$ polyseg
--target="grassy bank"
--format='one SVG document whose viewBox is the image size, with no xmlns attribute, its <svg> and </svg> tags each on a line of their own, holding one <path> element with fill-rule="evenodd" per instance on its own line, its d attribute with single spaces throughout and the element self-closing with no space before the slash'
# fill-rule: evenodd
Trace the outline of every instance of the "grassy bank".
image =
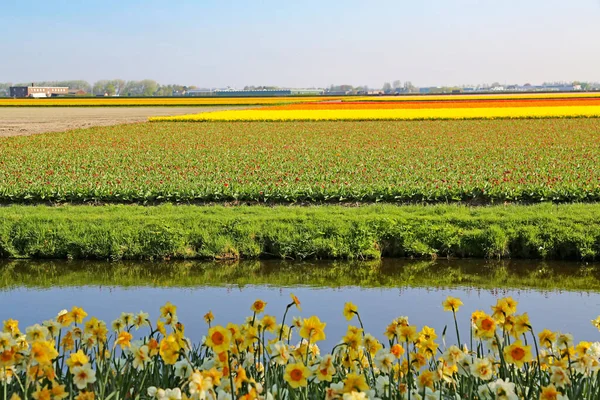
<svg viewBox="0 0 600 400">
<path fill-rule="evenodd" d="M 378 205 L 359 207 L 324 206 L 300 207 L 281 206 L 270 207 L 177 206 L 167 204 L 153 207 L 127 205 L 46 207 L 42 206 L 11 206 L 0 208 L 0 258 L 145 259 L 246 259 L 269 258 L 300 259 L 361 259 L 385 257 L 430 257 L 529 258 L 591 260 L 600 257 L 600 205 L 595 204 L 471 207 L 455 205 L 411 206 Z"/>
</svg>

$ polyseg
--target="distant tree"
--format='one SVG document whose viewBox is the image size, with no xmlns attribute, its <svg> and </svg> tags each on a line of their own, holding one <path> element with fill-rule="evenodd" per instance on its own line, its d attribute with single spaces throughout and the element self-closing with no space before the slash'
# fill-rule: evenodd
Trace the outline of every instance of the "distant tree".
<svg viewBox="0 0 600 400">
<path fill-rule="evenodd" d="M 106 93 L 110 96 L 114 96 L 116 92 L 116 89 L 113 83 L 108 83 L 105 87 L 105 93 Z"/>
<path fill-rule="evenodd" d="M 401 87 L 401 82 L 400 80 L 397 80 L 393 81 L 392 85 L 394 89 L 400 89 Z"/>
<path fill-rule="evenodd" d="M 411 92 L 416 92 L 417 90 L 417 88 L 409 81 L 405 81 L 404 86 L 405 91 L 410 93 Z"/>
<path fill-rule="evenodd" d="M 0 97 L 5 97 L 9 96 L 10 92 L 9 88 L 13 85 L 10 83 L 0 83 Z"/>
<path fill-rule="evenodd" d="M 388 92 L 391 91 L 392 87 L 392 86 L 389 82 L 385 82 L 383 85 L 383 88 L 382 88 L 384 92 Z"/>
<path fill-rule="evenodd" d="M 100 80 L 95 82 L 93 86 L 92 91 L 94 95 L 104 95 L 107 91 L 107 86 L 110 82 L 106 80 Z"/>
</svg>

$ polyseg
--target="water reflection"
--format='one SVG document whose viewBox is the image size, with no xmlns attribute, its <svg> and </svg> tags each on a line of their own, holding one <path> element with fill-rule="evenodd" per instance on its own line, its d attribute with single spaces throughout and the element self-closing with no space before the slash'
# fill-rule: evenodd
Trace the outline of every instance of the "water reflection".
<svg viewBox="0 0 600 400">
<path fill-rule="evenodd" d="M 390 260 L 363 262 L 292 262 L 278 261 L 214 262 L 180 261 L 155 263 L 145 262 L 128 262 L 112 263 L 83 261 L 35 261 L 16 260 L 0 262 L 0 290 L 18 287 L 47 288 L 61 286 L 145 286 L 178 287 L 240 285 L 253 285 L 335 287 L 353 286 L 370 287 L 417 287 L 434 288 L 460 286 L 498 290 L 520 288 L 534 288 L 542 290 L 560 290 L 600 291 L 600 264 L 588 264 L 523 261 L 442 260 L 432 261 Z"/>
<path fill-rule="evenodd" d="M 388 321 L 404 314 L 418 327 L 425 325 L 434 327 L 440 334 L 446 325 L 452 326 L 451 315 L 442 311 L 441 303 L 447 295 L 462 297 L 465 304 L 458 315 L 461 329 L 468 333 L 470 313 L 478 309 L 488 310 L 498 297 L 512 296 L 519 301 L 519 312 L 528 312 L 535 329 L 547 328 L 575 334 L 576 340 L 599 340 L 600 334 L 589 322 L 600 313 L 600 267 L 596 265 L 518 262 L 443 261 L 392 261 L 360 263 L 294 263 L 284 262 L 202 263 L 197 262 L 147 263 L 36 262 L 14 261 L 0 263 L 0 321 L 10 318 L 20 319 L 22 328 L 55 316 L 59 310 L 76 305 L 84 307 L 88 313 L 110 322 L 123 311 L 136 312 L 142 310 L 149 312 L 152 318 L 157 318 L 159 307 L 167 301 L 178 304 L 180 318 L 187 326 L 186 332 L 197 342 L 207 330 L 201 316 L 210 309 L 216 315 L 216 323 L 241 322 L 250 312 L 250 305 L 257 297 L 267 301 L 267 313 L 281 318 L 291 292 L 299 296 L 304 312 L 295 314 L 306 317 L 315 314 L 328 323 L 326 348 L 333 346 L 344 333 L 347 324 L 342 315 L 343 303 L 350 300 L 358 305 L 368 331 L 381 338 Z M 447 331 L 447 342 L 453 341 L 453 328 Z"/>
</svg>

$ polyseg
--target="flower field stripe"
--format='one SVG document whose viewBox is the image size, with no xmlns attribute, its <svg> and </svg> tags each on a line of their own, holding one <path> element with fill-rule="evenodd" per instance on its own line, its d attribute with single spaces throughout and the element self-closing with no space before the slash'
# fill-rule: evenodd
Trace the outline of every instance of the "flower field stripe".
<svg viewBox="0 0 600 400">
<path fill-rule="evenodd" d="M 590 99 L 582 98 L 572 98 L 570 99 L 529 99 L 507 100 L 463 100 L 409 101 L 400 102 L 396 101 L 380 102 L 370 102 L 364 101 L 350 102 L 346 101 L 328 102 L 299 103 L 283 105 L 269 106 L 268 110 L 308 110 L 375 109 L 426 109 L 449 108 L 482 108 L 527 107 L 545 107 L 568 106 L 596 106 L 600 105 L 600 98 L 594 98 Z"/>
<path fill-rule="evenodd" d="M 223 122 L 238 121 L 380 121 L 407 120 L 498 119 L 531 118 L 566 118 L 589 117 L 600 117 L 600 105 L 593 106 L 524 107 L 484 108 L 397 109 L 317 110 L 272 110 L 268 108 L 257 110 L 234 110 L 178 116 L 156 117 L 149 117 L 150 122 L 170 121 L 175 122 L 190 122 L 219 121 Z"/>
<path fill-rule="evenodd" d="M 568 98 L 577 98 L 600 97 L 600 92 L 578 92 L 566 93 L 505 93 L 471 94 L 447 94 L 433 95 L 429 94 L 417 95 L 383 96 L 366 96 L 344 97 L 341 101 L 370 101 L 374 102 L 385 101 L 401 101 L 453 100 L 470 100 L 493 99 L 545 99 Z"/>
</svg>

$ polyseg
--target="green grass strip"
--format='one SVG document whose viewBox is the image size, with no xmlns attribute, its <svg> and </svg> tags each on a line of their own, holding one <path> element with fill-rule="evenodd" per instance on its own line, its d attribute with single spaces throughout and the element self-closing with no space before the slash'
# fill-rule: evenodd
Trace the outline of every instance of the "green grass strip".
<svg viewBox="0 0 600 400">
<path fill-rule="evenodd" d="M 10 206 L 0 208 L 0 258 L 110 259 L 250 259 L 269 258 L 292 259 L 376 259 L 382 257 L 447 257 L 567 259 L 580 260 L 596 260 L 600 254 L 600 204 L 590 204 L 470 207 L 458 205 L 414 206 L 376 205 L 362 207 L 320 206 L 301 207 L 291 206 L 264 207 L 260 206 L 179 206 L 167 204 L 150 207 L 130 205 L 84 206 Z"/>
</svg>

